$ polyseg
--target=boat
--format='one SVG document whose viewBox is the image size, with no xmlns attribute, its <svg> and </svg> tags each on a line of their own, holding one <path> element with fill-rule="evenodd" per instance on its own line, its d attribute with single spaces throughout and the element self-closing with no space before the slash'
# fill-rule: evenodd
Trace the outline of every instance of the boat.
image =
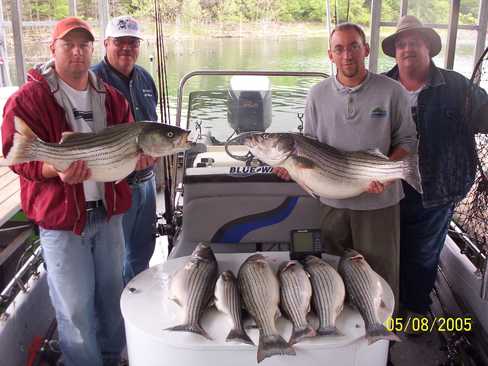
<svg viewBox="0 0 488 366">
<path fill-rule="evenodd" d="M 179 157 L 175 174 L 175 191 L 172 248 L 166 263 L 152 268 L 136 277 L 125 290 L 121 302 L 126 326 L 129 360 L 137 365 L 155 365 L 163 358 L 186 366 L 198 359 L 201 366 L 211 365 L 217 359 L 238 365 L 249 365 L 255 362 L 254 350 L 246 345 L 229 345 L 223 341 L 228 330 L 223 316 L 212 310 L 203 319 L 203 324 L 215 339 L 212 343 L 194 335 L 170 333 L 159 331 L 177 321 L 178 309 L 168 301 L 168 282 L 171 275 L 201 241 L 211 246 L 223 268 L 237 270 L 239 265 L 250 253 L 261 252 L 273 263 L 280 259 L 299 258 L 306 253 L 327 257 L 321 244 L 316 244 L 319 229 L 320 205 L 294 182 L 284 182 L 272 174 L 272 169 L 252 158 L 245 147 L 235 143 L 237 134 L 251 131 L 284 132 L 302 133 L 302 106 L 291 105 L 285 112 L 279 97 L 280 90 L 271 79 L 286 77 L 317 80 L 328 76 L 322 73 L 245 71 L 212 71 L 204 70 L 193 72 L 185 76 L 180 83 L 178 98 L 177 122 L 180 126 L 197 132 L 195 147 L 184 155 Z M 447 364 L 486 365 L 486 320 L 488 303 L 479 296 L 480 276 L 474 275 L 473 265 L 449 236 L 443 251 L 432 316 L 446 326 L 433 328 L 427 336 L 430 349 L 404 338 L 404 342 L 389 348 L 386 340 L 372 347 L 364 344 L 364 331 L 355 334 L 351 329 L 361 329 L 362 322 L 355 310 L 347 307 L 339 322 L 346 338 L 340 340 L 334 339 L 308 340 L 299 345 L 296 358 L 280 357 L 267 361 L 271 365 L 289 365 L 307 363 L 317 366 L 328 360 L 336 365 L 411 365 L 414 361 L 423 365 Z M 193 77 L 218 77 L 227 77 L 228 85 L 224 90 L 194 91 L 189 94 L 188 104 L 183 108 L 183 91 L 186 83 Z M 210 108 L 215 110 L 215 103 L 221 103 L 221 113 L 214 114 L 204 109 L 210 105 L 204 102 L 211 95 L 213 102 Z M 284 335 L 289 333 L 289 323 L 283 322 L 279 324 Z M 307 239 L 305 244 L 296 240 L 296 233 L 302 233 Z M 185 118 L 181 117 L 184 109 L 189 110 Z M 237 353 L 241 356 L 233 361 L 233 353 Z M 143 313 L 138 309 L 147 308 L 152 310 Z"/>
<path fill-rule="evenodd" d="M 170 203 L 172 216 L 159 223 L 159 233 L 168 238 L 170 250 L 167 261 L 152 267 L 135 278 L 125 289 L 121 301 L 126 321 L 129 361 L 133 365 L 148 365 L 156 358 L 159 364 L 202 364 L 223 360 L 238 364 L 236 355 L 244 356 L 241 364 L 255 364 L 250 348 L 223 344 L 221 336 L 223 319 L 212 310 L 203 322 L 217 338 L 217 342 L 203 343 L 200 339 L 183 335 L 168 343 L 162 328 L 166 323 L 154 321 L 154 316 L 166 311 L 172 321 L 176 319 L 177 310 L 166 302 L 163 292 L 171 274 L 201 241 L 210 242 L 224 268 L 235 269 L 245 257 L 257 251 L 267 253 L 274 263 L 287 258 L 312 253 L 323 255 L 334 264 L 335 258 L 329 257 L 314 245 L 319 227 L 319 203 L 294 183 L 281 181 L 273 175 L 270 168 L 251 159 L 244 147 L 233 143 L 234 134 L 254 130 L 303 132 L 303 107 L 306 93 L 311 84 L 329 75 L 321 73 L 254 71 L 194 71 L 182 79 L 179 86 L 176 124 L 195 131 L 197 143 L 193 149 L 172 159 L 171 164 L 174 168 Z M 487 261 L 486 250 L 470 239 L 454 221 L 442 252 L 432 311 L 435 318 L 445 320 L 446 330 L 435 329 L 419 341 L 408 339 L 391 347 L 385 341 L 370 348 L 365 344 L 358 313 L 348 307 L 341 324 L 347 335 L 346 339 L 316 340 L 299 347 L 296 358 L 277 357 L 266 361 L 270 364 L 319 364 L 318 359 L 331 359 L 331 364 L 358 365 L 488 365 L 488 340 Z M 17 271 L 12 271 L 0 296 L 0 353 L 2 366 L 39 365 L 54 365 L 59 355 L 55 334 L 56 327 L 54 313 L 49 298 L 45 271 L 37 242 L 33 240 L 27 248 L 24 244 L 34 228 L 19 228 L 25 224 L 15 223 L 19 230 L 0 253 L 0 273 L 4 274 L 6 261 L 22 257 Z M 225 77 L 226 81 L 219 90 L 192 91 L 184 102 L 184 86 L 192 77 Z M 310 80 L 293 83 L 295 90 L 280 88 L 273 78 L 297 78 Z M 13 205 L 0 216 L 6 225 L 20 208 L 18 195 Z M 18 193 L 10 171 L 0 171 L 0 178 L 9 176 L 13 196 Z M 306 238 L 305 247 L 293 242 L 297 233 Z M 285 335 L 289 331 L 289 324 L 282 320 L 278 326 Z M 377 54 L 379 27 L 375 22 L 377 32 L 375 40 Z M 297 93 L 285 104 L 282 97 Z M 379 20 L 378 8 L 375 4 L 374 13 Z M 466 321 L 473 327 L 466 333 Z M 198 109 L 210 105 L 212 110 Z M 220 118 L 213 118 L 217 109 Z M 21 247 L 27 254 L 18 254 Z"/>
</svg>

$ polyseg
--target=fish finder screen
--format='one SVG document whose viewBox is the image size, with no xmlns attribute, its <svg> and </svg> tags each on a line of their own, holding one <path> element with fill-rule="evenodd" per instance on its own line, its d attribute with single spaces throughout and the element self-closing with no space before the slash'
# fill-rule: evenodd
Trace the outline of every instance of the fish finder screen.
<svg viewBox="0 0 488 366">
<path fill-rule="evenodd" d="M 313 233 L 311 232 L 294 232 L 293 236 L 293 240 L 294 250 L 298 252 L 311 252 L 313 249 Z"/>
</svg>

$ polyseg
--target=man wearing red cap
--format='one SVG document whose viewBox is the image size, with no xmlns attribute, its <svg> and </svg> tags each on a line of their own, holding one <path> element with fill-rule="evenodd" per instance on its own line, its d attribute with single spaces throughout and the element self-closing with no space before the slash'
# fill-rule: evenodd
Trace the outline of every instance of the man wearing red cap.
<svg viewBox="0 0 488 366">
<path fill-rule="evenodd" d="M 119 305 L 120 296 L 123 288 L 122 273 L 122 258 L 123 244 L 122 215 L 131 205 L 130 191 L 127 182 L 98 183 L 90 180 L 90 171 L 83 160 L 74 162 L 64 171 L 60 172 L 47 163 L 36 161 L 10 167 L 20 176 L 22 210 L 39 226 L 41 244 L 46 265 L 51 299 L 56 312 L 58 330 L 64 365 L 69 366 L 96 366 L 117 365 L 125 342 L 123 323 Z M 16 127 L 14 119 L 21 118 L 41 140 L 54 143 L 59 142 L 66 131 L 83 132 L 96 132 L 111 125 L 133 121 L 127 101 L 120 93 L 97 78 L 89 69 L 93 48 L 94 37 L 89 25 L 78 18 L 70 17 L 58 22 L 53 31 L 50 47 L 52 60 L 29 71 L 28 80 L 7 102 L 4 111 L 2 130 L 3 154 L 7 155 L 12 145 Z"/>
<path fill-rule="evenodd" d="M 476 172 L 476 159 L 474 133 L 488 133 L 488 96 L 482 88 L 474 87 L 469 108 L 472 112 L 469 121 L 465 117 L 465 103 L 470 84 L 469 80 L 454 71 L 438 68 L 431 59 L 441 51 L 441 39 L 434 29 L 424 26 L 415 16 L 404 16 L 399 22 L 396 32 L 383 40 L 382 47 L 385 54 L 395 58 L 397 65 L 385 75 L 399 81 L 407 91 L 409 95 L 412 114 L 416 123 L 419 140 L 419 165 L 422 182 L 423 194 L 420 194 L 404 183 L 405 198 L 401 201 L 400 218 L 401 253 L 400 276 L 400 301 L 408 316 L 425 316 L 429 311 L 431 302 L 430 294 L 434 286 L 440 254 L 445 240 L 455 204 L 465 197 L 474 181 Z"/>
</svg>

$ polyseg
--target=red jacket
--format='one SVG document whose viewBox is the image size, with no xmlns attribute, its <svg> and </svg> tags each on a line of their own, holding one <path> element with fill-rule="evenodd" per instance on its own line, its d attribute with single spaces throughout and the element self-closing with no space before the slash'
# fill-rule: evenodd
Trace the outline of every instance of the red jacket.
<svg viewBox="0 0 488 366">
<path fill-rule="evenodd" d="M 77 234 L 82 234 L 86 221 L 85 198 L 82 184 L 71 185 L 63 183 L 59 177 L 51 178 L 42 177 L 42 168 L 43 162 L 36 162 L 13 165 L 11 169 L 20 176 L 21 200 L 21 206 L 27 217 L 44 229 L 65 230 L 70 230 Z M 65 111 L 57 102 L 46 79 L 40 73 L 37 69 L 31 69 L 28 74 L 28 82 L 23 85 L 8 100 L 4 108 L 2 130 L 3 155 L 7 156 L 13 142 L 14 128 L 14 115 L 24 120 L 39 138 L 47 142 L 59 142 L 63 132 L 72 130 L 65 116 Z M 122 95 L 117 90 L 98 80 L 100 84 L 94 89 L 100 93 L 106 93 L 105 104 L 107 115 L 107 125 L 112 125 L 134 121 L 128 103 Z M 117 184 L 113 182 L 105 183 L 105 201 L 108 219 L 115 214 L 120 214 L 128 210 L 131 204 L 131 195 L 129 187 L 125 180 Z"/>
</svg>

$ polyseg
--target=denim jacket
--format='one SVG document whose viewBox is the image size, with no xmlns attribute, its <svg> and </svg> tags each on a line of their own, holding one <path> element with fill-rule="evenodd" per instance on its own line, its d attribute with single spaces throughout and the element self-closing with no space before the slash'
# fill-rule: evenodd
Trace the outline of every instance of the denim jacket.
<svg viewBox="0 0 488 366">
<path fill-rule="evenodd" d="M 157 121 L 158 119 L 156 111 L 158 96 L 156 87 L 154 81 L 149 73 L 140 66 L 135 65 L 132 73 L 129 79 L 120 73 L 107 62 L 105 57 L 101 62 L 93 66 L 92 70 L 107 83 L 120 91 L 127 99 L 131 108 L 135 121 Z"/>
<path fill-rule="evenodd" d="M 475 137 L 475 133 L 488 133 L 488 97 L 485 91 L 478 87 L 472 88 L 470 108 L 465 108 L 467 95 L 470 90 L 470 81 L 457 72 L 438 68 L 432 62 L 426 87 L 419 93 L 417 111 L 415 119 L 419 141 L 419 161 L 423 192 L 422 199 L 424 208 L 434 207 L 457 202 L 463 199 L 471 187 L 474 181 L 477 167 Z M 398 67 L 396 66 L 385 74 L 398 81 Z M 471 111 L 470 118 L 464 118 L 466 109 Z"/>
</svg>

